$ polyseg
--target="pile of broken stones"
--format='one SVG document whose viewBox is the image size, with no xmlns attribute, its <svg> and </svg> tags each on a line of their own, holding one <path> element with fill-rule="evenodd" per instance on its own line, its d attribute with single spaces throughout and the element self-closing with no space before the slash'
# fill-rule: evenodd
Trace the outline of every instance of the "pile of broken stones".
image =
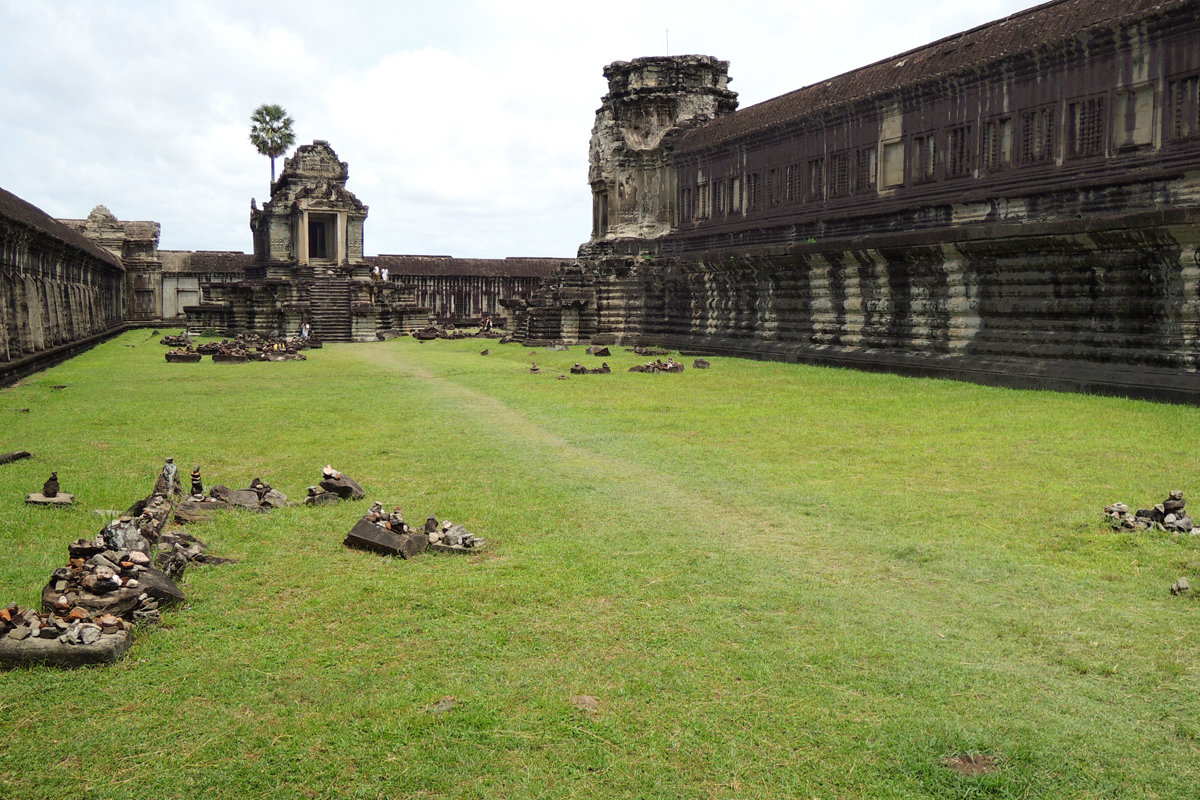
<svg viewBox="0 0 1200 800">
<path fill-rule="evenodd" d="M 322 477 L 317 486 L 308 486 L 307 495 L 304 501 L 304 505 L 320 505 L 335 504 L 345 501 L 359 500 L 365 498 L 365 492 L 360 484 L 327 464 L 322 471 Z"/>
<path fill-rule="evenodd" d="M 1200 535 L 1200 528 L 1193 526 L 1193 518 L 1185 512 L 1186 504 L 1182 491 L 1171 491 L 1168 498 L 1148 509 L 1140 509 L 1131 514 L 1129 506 L 1124 503 L 1114 503 L 1104 508 L 1104 513 L 1113 528 L 1120 530 L 1154 530 L 1195 535 Z"/>
<path fill-rule="evenodd" d="M 108 523 L 93 539 L 81 538 L 69 544 L 67 564 L 54 570 L 41 595 L 42 611 L 12 604 L 0 611 L 0 668 L 35 663 L 69 667 L 116 661 L 130 648 L 133 625 L 140 622 L 153 624 L 161 621 L 161 609 L 181 602 L 186 598 L 176 582 L 189 564 L 216 564 L 228 561 L 206 555 L 204 543 L 181 530 L 168 530 L 174 507 L 169 494 L 155 494 L 135 504 L 125 515 Z"/>
<path fill-rule="evenodd" d="M 407 559 L 413 558 L 426 550 L 461 553 L 481 550 L 486 545 L 485 540 L 476 537 L 463 527 L 446 520 L 440 523 L 433 514 L 429 516 L 421 529 L 410 528 L 404 520 L 400 507 L 396 506 L 391 512 L 385 512 L 382 503 L 376 501 L 367 512 L 354 525 L 343 543 L 347 546 Z"/>
<path fill-rule="evenodd" d="M 682 373 L 684 370 L 684 364 L 675 361 L 669 356 L 666 362 L 659 359 L 643 364 L 635 365 L 628 370 L 631 372 L 658 373 Z"/>
</svg>

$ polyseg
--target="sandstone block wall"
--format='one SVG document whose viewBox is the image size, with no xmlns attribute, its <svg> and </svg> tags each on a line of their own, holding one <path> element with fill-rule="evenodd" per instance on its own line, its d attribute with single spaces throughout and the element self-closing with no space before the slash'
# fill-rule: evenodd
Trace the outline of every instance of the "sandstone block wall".
<svg viewBox="0 0 1200 800">
<path fill-rule="evenodd" d="M 15 362 L 61 346 L 71 345 L 120 325 L 125 313 L 124 271 L 118 259 L 74 231 L 58 223 L 33 206 L 0 189 L 0 362 Z"/>
</svg>

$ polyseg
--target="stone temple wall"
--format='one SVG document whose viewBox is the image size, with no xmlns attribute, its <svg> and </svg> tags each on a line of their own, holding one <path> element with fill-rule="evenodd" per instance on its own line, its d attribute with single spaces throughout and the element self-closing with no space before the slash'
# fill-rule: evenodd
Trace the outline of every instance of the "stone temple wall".
<svg viewBox="0 0 1200 800">
<path fill-rule="evenodd" d="M 57 348 L 68 347 L 110 330 L 122 322 L 125 312 L 124 271 L 119 259 L 80 234 L 51 219 L 46 213 L 0 188 L 0 365 L 13 364 Z"/>
<path fill-rule="evenodd" d="M 1137 0 L 1117 6 L 1095 0 L 1060 0 L 739 111 L 718 112 L 701 124 L 683 124 L 659 137 L 676 189 L 665 201 L 672 226 L 661 236 L 627 235 L 597 226 L 574 268 L 557 271 L 532 300 L 521 323 L 532 340 L 659 343 L 693 350 L 960 378 L 998 384 L 1102 391 L 1200 403 L 1200 47 L 1200 1 Z M 612 109 L 600 109 L 607 131 L 622 122 Z M 661 220 L 663 203 L 641 203 L 647 207 Z M 622 142 L 609 133 L 610 152 Z"/>
</svg>

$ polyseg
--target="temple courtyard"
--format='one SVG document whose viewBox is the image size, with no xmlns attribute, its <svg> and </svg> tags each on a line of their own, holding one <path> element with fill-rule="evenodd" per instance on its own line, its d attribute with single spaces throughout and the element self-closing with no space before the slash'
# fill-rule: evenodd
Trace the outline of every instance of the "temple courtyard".
<svg viewBox="0 0 1200 800">
<path fill-rule="evenodd" d="M 1200 782 L 1200 603 L 1195 590 L 1171 593 L 1181 576 L 1200 586 L 1200 537 L 1166 531 L 1116 531 L 1102 513 L 1114 501 L 1148 509 L 1177 489 L 1200 505 L 1200 411 L 1193 407 L 714 357 L 706 370 L 674 351 L 683 373 L 629 373 L 648 358 L 616 347 L 605 357 L 475 339 L 329 344 L 289 363 L 167 363 L 158 333 L 139 329 L 0 392 L 0 450 L 34 454 L 0 466 L 0 602 L 37 607 L 48 574 L 67 560 L 66 543 L 91 536 L 154 486 L 165 459 L 234 488 L 258 478 L 298 501 L 331 464 L 363 486 L 363 500 L 216 514 L 187 530 L 232 564 L 190 567 L 179 583 L 188 600 L 135 632 L 132 647 L 119 663 L 73 670 L 26 666 L 0 674 L 0 797 L 175 798 L 645 798 L 1190 797 Z M 462 525 L 488 544 L 474 553 L 427 552 L 405 560 L 345 547 L 344 536 L 375 500 L 416 526 L 430 515 Z M 66 509 L 25 504 L 51 472 L 76 501 Z M 610 374 L 570 374 L 571 366 L 599 367 L 603 359 Z"/>
</svg>

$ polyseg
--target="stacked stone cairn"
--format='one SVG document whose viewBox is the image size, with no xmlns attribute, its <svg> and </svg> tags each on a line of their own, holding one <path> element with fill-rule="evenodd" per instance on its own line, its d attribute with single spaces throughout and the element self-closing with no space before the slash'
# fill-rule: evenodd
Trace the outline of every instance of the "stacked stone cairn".
<svg viewBox="0 0 1200 800">
<path fill-rule="evenodd" d="M 41 492 L 35 492 L 27 494 L 25 502 L 32 505 L 68 506 L 73 504 L 76 495 L 70 493 L 62 492 L 58 479 L 58 474 L 55 470 L 44 484 Z"/>
<path fill-rule="evenodd" d="M 304 505 L 317 505 L 336 504 L 345 501 L 362 500 L 365 496 L 365 491 L 361 485 L 327 463 L 322 470 L 322 476 L 318 485 L 307 487 L 307 496 L 304 501 Z"/>
<path fill-rule="evenodd" d="M 644 364 L 635 365 L 628 370 L 631 372 L 656 373 L 682 373 L 684 370 L 684 365 L 669 357 L 665 363 L 660 358 Z"/>
<path fill-rule="evenodd" d="M 1114 503 L 1104 508 L 1104 513 L 1113 527 L 1118 530 L 1156 530 L 1175 533 L 1186 533 L 1192 535 L 1200 535 L 1200 528 L 1193 526 L 1193 518 L 1185 512 L 1186 504 L 1182 491 L 1171 491 L 1167 499 L 1149 509 L 1140 509 L 1131 514 L 1129 506 L 1124 503 Z"/>
<path fill-rule="evenodd" d="M 447 520 L 441 523 L 432 515 L 428 517 L 422 530 L 411 528 L 404 520 L 400 507 L 396 505 L 391 512 L 385 512 L 382 503 L 377 501 L 355 524 L 344 540 L 346 546 L 408 559 L 415 557 L 427 549 L 444 552 L 467 552 L 483 549 L 485 541 L 476 537 L 460 525 L 456 525 Z"/>
<path fill-rule="evenodd" d="M 174 475 L 165 467 L 159 485 L 165 481 L 169 491 L 135 503 L 131 512 L 106 524 L 95 537 L 69 543 L 67 564 L 54 570 L 41 593 L 41 611 L 12 604 L 0 610 L 0 668 L 39 663 L 68 667 L 116 661 L 129 649 L 133 626 L 137 623 L 155 624 L 161 621 L 161 610 L 186 599 L 176 582 L 189 564 L 219 564 L 229 560 L 207 556 L 203 542 L 179 530 L 167 530 L 174 507 L 171 490 Z"/>
</svg>

